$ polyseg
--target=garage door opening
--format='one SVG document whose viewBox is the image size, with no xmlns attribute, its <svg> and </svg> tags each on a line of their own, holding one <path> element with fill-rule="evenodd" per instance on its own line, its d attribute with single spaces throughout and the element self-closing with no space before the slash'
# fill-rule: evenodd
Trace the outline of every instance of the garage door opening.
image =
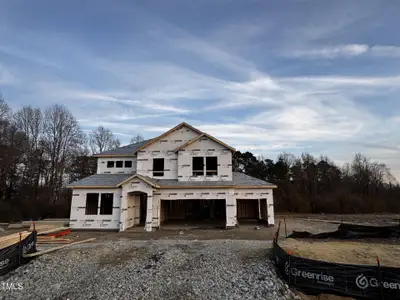
<svg viewBox="0 0 400 300">
<path fill-rule="evenodd" d="M 226 207 L 225 200 L 161 200 L 161 226 L 165 227 L 165 225 L 176 225 L 200 227 L 225 227 L 226 223 Z"/>
<path fill-rule="evenodd" d="M 258 201 L 256 198 L 255 200 L 251 199 L 238 199 L 237 202 L 237 214 L 238 222 L 243 224 L 244 223 L 258 222 L 259 220 L 259 210 Z"/>
</svg>

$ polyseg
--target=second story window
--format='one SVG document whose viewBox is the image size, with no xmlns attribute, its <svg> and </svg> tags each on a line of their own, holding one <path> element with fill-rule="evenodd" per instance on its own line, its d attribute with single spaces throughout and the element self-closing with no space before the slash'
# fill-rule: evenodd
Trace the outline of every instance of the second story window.
<svg viewBox="0 0 400 300">
<path fill-rule="evenodd" d="M 125 168 L 132 168 L 132 161 L 125 161 Z"/>
<path fill-rule="evenodd" d="M 204 157 L 193 157 L 192 164 L 193 176 L 204 176 Z"/>
<path fill-rule="evenodd" d="M 116 161 L 116 168 L 123 168 L 123 161 Z"/>
<path fill-rule="evenodd" d="M 114 168 L 114 161 L 107 161 L 107 168 Z"/>
<path fill-rule="evenodd" d="M 206 175 L 212 176 L 213 175 L 217 175 L 218 173 L 218 168 L 217 157 L 206 157 Z"/>
<path fill-rule="evenodd" d="M 193 157 L 192 160 L 192 168 L 193 176 L 213 176 L 218 175 L 218 158 L 216 157 L 212 157 L 206 156 L 208 157 Z"/>
<path fill-rule="evenodd" d="M 156 177 L 160 176 L 164 176 L 164 159 L 162 158 L 154 158 L 153 161 L 153 176 Z"/>
</svg>

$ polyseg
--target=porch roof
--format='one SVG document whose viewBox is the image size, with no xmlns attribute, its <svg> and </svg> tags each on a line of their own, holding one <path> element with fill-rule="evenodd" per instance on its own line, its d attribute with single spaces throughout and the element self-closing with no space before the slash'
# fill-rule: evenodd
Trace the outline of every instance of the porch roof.
<svg viewBox="0 0 400 300">
<path fill-rule="evenodd" d="M 233 172 L 233 181 L 179 181 L 176 179 L 156 179 L 152 178 L 152 182 L 153 181 L 162 188 L 187 187 L 187 188 L 206 187 L 231 187 L 235 188 L 246 187 L 252 188 L 254 187 L 273 188 L 277 187 L 274 184 L 252 177 L 245 174 L 237 172 Z"/>
<path fill-rule="evenodd" d="M 233 181 L 179 181 L 176 179 L 156 179 L 141 175 L 138 175 L 139 178 L 143 177 L 147 181 L 157 188 L 208 188 L 218 187 L 225 188 L 277 188 L 274 184 L 237 172 L 233 172 Z M 70 188 L 117 188 L 136 174 L 133 173 L 131 174 L 99 174 L 93 175 L 72 183 L 66 186 Z"/>
<path fill-rule="evenodd" d="M 66 187 L 73 188 L 117 188 L 119 184 L 120 183 L 124 181 L 130 177 L 134 175 L 135 174 L 96 174 L 71 183 Z"/>
</svg>

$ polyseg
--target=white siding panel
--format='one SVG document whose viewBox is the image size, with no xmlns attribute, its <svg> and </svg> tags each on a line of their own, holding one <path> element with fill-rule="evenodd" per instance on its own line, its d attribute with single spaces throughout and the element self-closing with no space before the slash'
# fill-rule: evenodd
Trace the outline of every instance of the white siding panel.
<svg viewBox="0 0 400 300">
<path fill-rule="evenodd" d="M 232 181 L 232 152 L 218 143 L 206 137 L 203 137 L 180 151 L 178 155 L 178 181 Z M 192 165 L 193 157 L 206 157 L 208 156 L 216 156 L 218 161 L 218 175 L 214 176 L 193 176 L 193 167 Z"/>
<path fill-rule="evenodd" d="M 71 205 L 70 220 L 70 227 L 74 229 L 118 229 L 120 220 L 121 195 L 122 191 L 121 189 L 74 189 L 72 199 Z M 89 193 L 99 193 L 98 214 L 100 210 L 101 198 L 101 193 L 113 193 L 113 215 L 85 215 L 86 201 L 86 195 Z"/>
<path fill-rule="evenodd" d="M 161 200 L 176 200 L 195 199 L 193 200 L 200 199 L 211 199 L 209 200 L 218 199 L 226 199 L 230 189 L 226 188 L 225 189 L 221 188 L 222 189 L 165 189 L 160 191 L 161 195 L 160 196 Z"/>
<path fill-rule="evenodd" d="M 184 126 L 180 129 L 173 132 L 152 144 L 142 150 L 146 150 L 147 152 L 156 151 L 162 151 L 171 150 L 171 151 L 179 147 L 198 136 L 199 134 L 191 129 Z"/>
<path fill-rule="evenodd" d="M 222 145 L 221 145 L 213 140 L 212 140 L 207 137 L 202 137 L 198 139 L 198 140 L 191 144 L 185 147 L 186 150 L 189 151 L 200 149 L 201 150 L 210 150 L 210 152 L 214 152 L 216 150 L 227 149 Z"/>
<path fill-rule="evenodd" d="M 167 179 L 177 179 L 177 154 L 171 151 L 150 152 L 146 151 L 142 151 L 138 153 L 137 168 L 137 173 L 146 176 L 153 177 L 153 158 L 164 158 L 164 176 L 157 176 L 154 178 Z"/>
<path fill-rule="evenodd" d="M 178 157 L 174 150 L 199 135 L 198 133 L 186 127 L 185 127 L 173 132 L 142 150 L 138 151 L 137 158 L 137 173 L 146 176 L 153 177 L 153 158 L 164 158 L 164 175 L 154 177 L 161 179 L 177 179 L 178 173 Z"/>
<path fill-rule="evenodd" d="M 97 165 L 97 174 L 131 174 L 135 172 L 136 172 L 136 166 L 137 162 L 136 161 L 136 157 L 123 157 L 119 158 L 115 157 L 113 158 L 98 158 Z M 116 168 L 114 162 L 114 168 L 107 168 L 107 162 L 110 161 L 123 161 L 125 167 L 125 161 L 126 161 L 128 160 L 132 161 L 132 168 L 124 168 L 126 167 L 120 168 Z"/>
<path fill-rule="evenodd" d="M 229 189 L 228 195 L 226 201 L 226 226 L 227 228 L 231 228 L 237 225 L 237 205 L 235 196 L 234 189 Z"/>
</svg>

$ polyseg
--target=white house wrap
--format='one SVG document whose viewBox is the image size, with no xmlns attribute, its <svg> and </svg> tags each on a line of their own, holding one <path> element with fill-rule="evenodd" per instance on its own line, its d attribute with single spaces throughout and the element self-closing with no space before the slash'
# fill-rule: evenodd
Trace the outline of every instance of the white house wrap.
<svg viewBox="0 0 400 300">
<path fill-rule="evenodd" d="M 142 226 L 147 231 L 161 227 L 169 222 L 186 222 L 223 224 L 227 229 L 237 226 L 241 220 L 251 219 L 262 221 L 269 225 L 274 225 L 273 190 L 277 186 L 241 173 L 232 172 L 232 155 L 236 150 L 217 139 L 185 123 L 182 123 L 156 138 L 97 154 L 98 162 L 97 174 L 72 183 L 68 186 L 73 189 L 70 222 L 70 227 L 80 229 L 116 229 L 122 231 L 134 226 Z"/>
</svg>

